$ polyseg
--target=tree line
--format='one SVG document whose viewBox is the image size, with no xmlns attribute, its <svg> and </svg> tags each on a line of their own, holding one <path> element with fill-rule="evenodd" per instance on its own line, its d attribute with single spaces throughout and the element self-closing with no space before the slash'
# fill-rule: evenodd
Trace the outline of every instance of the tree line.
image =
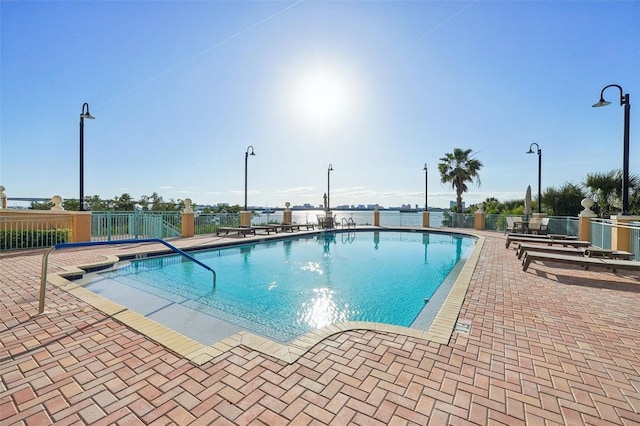
<svg viewBox="0 0 640 426">
<path fill-rule="evenodd" d="M 129 193 L 124 193 L 111 199 L 102 199 L 97 195 L 89 196 L 85 197 L 85 210 L 92 211 L 132 211 L 136 210 L 149 211 L 182 211 L 185 207 L 184 200 L 179 200 L 170 199 L 166 201 L 155 192 L 150 195 L 142 195 L 138 200 L 134 199 Z M 235 213 L 243 209 L 238 205 L 232 206 L 218 206 L 214 208 L 204 208 L 203 213 L 222 213 L 220 212 Z M 78 199 L 69 199 L 63 201 L 63 206 L 65 210 L 74 211 L 79 211 L 79 203 Z M 31 202 L 29 209 L 40 210 L 49 210 L 54 205 L 53 202 Z M 195 203 L 191 206 L 196 207 Z"/>
<path fill-rule="evenodd" d="M 582 211 L 581 200 L 590 197 L 595 203 L 593 210 L 599 217 L 604 218 L 620 213 L 622 202 L 622 170 L 614 170 L 606 173 L 595 172 L 587 175 L 584 183 L 578 184 L 567 182 L 559 187 L 549 187 L 542 191 L 542 200 L 532 200 L 532 210 L 537 210 L 537 203 L 542 201 L 541 210 L 549 216 L 576 216 Z M 469 191 L 469 185 L 474 183 L 480 187 L 479 172 L 483 166 L 482 162 L 477 158 L 471 149 L 454 148 L 453 152 L 447 153 L 439 160 L 438 167 L 442 184 L 449 184 L 456 193 L 456 205 L 452 210 L 461 213 L 474 213 L 481 205 L 486 214 L 522 215 L 524 211 L 524 198 L 509 200 L 502 202 L 492 196 L 481 203 L 472 205 L 463 210 L 463 194 Z M 135 210 L 150 211 L 181 211 L 184 207 L 184 201 L 171 199 L 166 201 L 154 191 L 151 196 L 143 195 L 136 201 L 128 192 L 108 200 L 103 200 L 97 195 L 85 197 L 85 209 L 93 211 L 131 211 Z M 635 174 L 629 177 L 629 208 L 631 214 L 640 215 L 640 179 Z M 235 213 L 242 210 L 240 205 L 205 208 L 203 213 Z M 32 202 L 30 209 L 48 210 L 53 206 L 53 202 Z M 79 210 L 79 203 L 77 199 L 64 200 L 64 210 Z"/>
<path fill-rule="evenodd" d="M 596 203 L 591 209 L 602 218 L 607 218 L 621 212 L 622 200 L 622 183 L 623 177 L 621 169 L 603 173 L 599 172 L 587 174 L 586 178 L 584 183 L 578 184 L 567 182 L 559 187 L 549 187 L 542 191 L 541 200 L 533 200 L 532 208 L 541 202 L 541 211 L 551 216 L 577 216 L 582 210 L 581 201 L 585 198 L 590 198 Z M 468 184 L 475 183 L 480 186 L 479 172 L 483 164 L 476 158 L 471 149 L 465 149 L 455 148 L 453 152 L 445 154 L 438 165 L 442 183 L 450 184 L 456 192 L 456 204 L 455 211 L 462 213 L 462 195 L 469 190 Z M 502 202 L 493 197 L 487 199 L 482 203 L 470 206 L 464 212 L 473 213 L 482 205 L 484 211 L 488 214 L 499 214 L 520 215 L 524 214 L 524 199 L 509 200 Z M 630 214 L 635 215 L 640 214 L 640 180 L 637 175 L 630 175 L 629 180 L 629 206 Z"/>
</svg>

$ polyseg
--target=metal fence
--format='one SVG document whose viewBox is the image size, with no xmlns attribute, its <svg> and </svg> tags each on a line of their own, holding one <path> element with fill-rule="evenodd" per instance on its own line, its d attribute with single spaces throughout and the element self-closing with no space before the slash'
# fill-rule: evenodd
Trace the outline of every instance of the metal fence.
<svg viewBox="0 0 640 426">
<path fill-rule="evenodd" d="M 634 255 L 634 260 L 640 261 L 640 222 L 633 222 L 629 224 L 631 228 L 630 233 L 630 250 Z"/>
<path fill-rule="evenodd" d="M 640 261 L 640 222 L 630 222 L 626 224 L 614 224 L 611 220 L 601 219 L 592 219 L 590 228 L 591 238 L 593 245 L 606 249 L 611 249 L 612 245 L 612 235 L 614 231 L 613 227 L 622 228 L 626 228 L 629 230 L 630 246 L 629 250 L 633 255 L 633 260 Z"/>
<path fill-rule="evenodd" d="M 73 216 L 69 213 L 43 212 L 33 211 L 14 213 L 4 211 L 0 216 L 0 250 L 4 251 L 21 249 L 50 247 L 56 244 L 72 241 Z M 93 241 L 103 241 L 148 238 L 168 238 L 182 236 L 182 213 L 177 211 L 165 212 L 143 211 L 122 212 L 106 211 L 91 213 L 91 237 Z M 219 226 L 232 227 L 240 226 L 240 213 L 222 213 L 220 214 L 198 214 L 195 218 L 195 235 L 214 234 Z M 473 229 L 475 225 L 475 214 L 445 212 L 430 212 L 429 219 L 431 228 L 460 228 Z M 418 213 L 407 213 L 395 211 L 380 211 L 380 226 L 393 226 L 422 227 L 423 214 Z M 614 225 L 610 220 L 593 218 L 590 227 L 591 241 L 597 247 L 610 249 L 612 245 L 611 237 Z M 551 216 L 547 228 L 548 233 L 577 236 L 579 229 L 579 219 L 575 217 Z M 339 224 L 342 219 L 351 220 L 359 225 L 372 225 L 374 220 L 374 211 L 352 211 L 345 210 L 333 212 Z M 624 225 L 618 223 L 614 226 L 630 228 L 630 251 L 634 254 L 635 260 L 640 260 L 640 222 L 634 222 Z M 505 232 L 507 215 L 486 214 L 484 230 Z M 258 225 L 282 222 L 284 214 L 280 211 L 270 214 L 253 214 L 252 225 Z M 318 211 L 292 211 L 292 219 L 294 223 L 317 223 Z"/>
<path fill-rule="evenodd" d="M 440 227 L 447 227 L 473 229 L 475 228 L 475 214 L 467 213 L 443 212 L 435 212 L 430 214 L 430 226 L 434 227 L 432 218 L 440 216 Z M 512 215 L 490 214 L 485 214 L 484 230 L 500 232 L 506 232 L 507 224 L 507 216 L 514 216 Z"/>
<path fill-rule="evenodd" d="M 92 212 L 91 223 L 91 233 L 92 241 L 105 241 L 129 239 L 152 238 L 169 238 L 178 237 L 182 235 L 181 213 L 173 211 L 171 212 L 139 211 L 127 212 L 108 211 L 104 212 Z"/>
<path fill-rule="evenodd" d="M 475 226 L 475 215 L 466 213 L 442 212 L 443 216 L 442 221 L 442 227 L 464 228 L 473 229 Z"/>
<path fill-rule="evenodd" d="M 215 234 L 218 227 L 222 226 L 227 227 L 236 227 L 240 226 L 240 213 L 218 213 L 216 214 L 199 214 L 195 219 L 194 233 L 197 235 L 208 234 Z"/>
<path fill-rule="evenodd" d="M 576 217 L 552 216 L 549 216 L 549 222 L 547 226 L 547 232 L 550 234 L 560 234 L 572 236 L 577 236 L 579 232 L 579 219 Z"/>
<path fill-rule="evenodd" d="M 431 211 L 429 215 L 429 227 L 434 228 L 448 227 L 473 229 L 475 225 L 475 214 L 450 212 L 446 211 Z M 423 217 L 422 212 L 405 212 L 381 210 L 379 214 L 380 226 L 423 227 Z M 373 210 L 358 211 L 336 210 L 334 214 L 334 223 L 341 223 L 342 219 L 351 219 L 358 225 L 374 225 L 374 214 Z M 488 214 L 485 218 L 485 230 L 505 232 L 507 215 Z M 292 222 L 297 223 L 318 223 L 318 216 L 324 216 L 322 211 L 294 211 L 292 213 Z M 252 217 L 252 225 L 261 225 L 277 223 L 281 223 L 283 219 L 283 214 L 280 210 L 269 214 L 257 214 Z M 216 219 L 210 218 L 218 215 L 203 215 L 199 215 L 208 219 L 202 219 L 205 223 L 209 222 L 216 223 Z M 200 220 L 196 217 L 196 229 Z M 239 216 L 236 216 L 239 224 Z M 195 233 L 206 233 L 197 231 Z"/>
<path fill-rule="evenodd" d="M 72 216 L 67 214 L 55 214 L 47 212 L 45 213 L 6 215 L 0 216 L 0 251 L 49 247 L 59 243 L 71 242 L 73 220 Z"/>
<path fill-rule="evenodd" d="M 605 249 L 611 249 L 611 241 L 612 225 L 612 221 L 607 219 L 592 219 L 590 223 L 590 237 L 592 244 L 598 247 Z"/>
<path fill-rule="evenodd" d="M 404 212 L 385 210 L 379 211 L 380 225 L 389 227 L 393 226 L 412 227 L 422 227 L 423 223 L 423 216 L 421 212 Z M 373 225 L 374 221 L 374 210 L 333 210 L 334 218 L 334 223 L 341 224 L 343 219 L 348 221 L 351 220 L 358 225 Z M 324 211 L 300 211 L 292 210 L 292 221 L 299 224 L 310 223 L 318 224 L 318 216 L 324 217 Z M 256 215 L 252 217 L 252 225 L 261 225 L 279 223 L 283 222 L 283 213 L 279 211 L 274 212 L 276 213 Z M 448 212 L 430 212 L 430 227 L 435 228 L 440 228 L 444 226 L 444 221 Z"/>
<path fill-rule="evenodd" d="M 506 215 L 494 214 L 485 214 L 485 229 L 487 230 L 505 232 L 507 225 Z"/>
</svg>

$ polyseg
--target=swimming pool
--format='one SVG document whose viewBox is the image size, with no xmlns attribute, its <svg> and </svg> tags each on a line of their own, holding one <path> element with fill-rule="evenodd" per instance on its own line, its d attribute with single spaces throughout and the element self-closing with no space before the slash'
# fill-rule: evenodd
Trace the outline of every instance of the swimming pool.
<svg viewBox="0 0 640 426">
<path fill-rule="evenodd" d="M 474 238 L 454 234 L 392 231 L 359 231 L 346 233 L 324 233 L 214 249 L 191 253 L 199 260 L 215 269 L 218 279 L 214 289 L 210 272 L 178 256 L 167 256 L 133 261 L 113 271 L 101 273 L 85 287 L 167 325 L 183 334 L 205 343 L 207 332 L 221 323 L 205 321 L 209 316 L 240 330 L 247 330 L 280 342 L 287 342 L 309 331 L 332 324 L 353 321 L 365 321 L 411 327 L 440 285 L 460 260 L 464 260 L 475 246 Z"/>
</svg>

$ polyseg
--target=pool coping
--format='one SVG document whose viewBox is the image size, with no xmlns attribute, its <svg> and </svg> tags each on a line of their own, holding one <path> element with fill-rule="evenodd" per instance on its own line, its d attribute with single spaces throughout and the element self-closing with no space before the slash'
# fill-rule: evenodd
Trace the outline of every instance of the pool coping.
<svg viewBox="0 0 640 426">
<path fill-rule="evenodd" d="M 241 345 L 292 364 L 318 343 L 335 334 L 351 330 L 369 330 L 396 334 L 418 338 L 447 345 L 454 331 L 463 302 L 485 241 L 485 236 L 462 232 L 446 232 L 439 229 L 425 228 L 379 227 L 380 230 L 390 230 L 455 234 L 476 238 L 476 244 L 463 266 L 437 314 L 428 329 L 424 330 L 381 323 L 356 321 L 338 323 L 305 333 L 287 344 L 280 343 L 247 331 L 239 332 L 210 345 L 203 344 L 181 334 L 174 330 L 93 292 L 67 279 L 84 273 L 88 270 L 95 270 L 112 265 L 124 259 L 115 255 L 108 255 L 104 261 L 67 268 L 61 272 L 47 274 L 47 282 L 73 295 L 114 319 L 144 335 L 197 365 L 202 365 L 236 347 Z M 266 237 L 260 234 L 259 238 L 246 238 L 241 241 L 247 243 Z M 359 230 L 371 230 L 377 228 L 367 227 Z M 152 254 L 154 249 L 145 251 Z M 218 244 L 219 247 L 227 244 Z"/>
</svg>

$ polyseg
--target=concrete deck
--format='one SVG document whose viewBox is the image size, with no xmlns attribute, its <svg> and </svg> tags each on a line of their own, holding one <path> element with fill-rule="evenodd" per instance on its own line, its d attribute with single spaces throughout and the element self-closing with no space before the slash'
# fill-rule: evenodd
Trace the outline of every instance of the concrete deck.
<svg viewBox="0 0 640 426">
<path fill-rule="evenodd" d="M 474 269 L 468 272 L 468 290 L 462 293 L 456 331 L 451 332 L 449 340 L 392 331 L 351 328 L 327 333 L 290 359 L 240 341 L 219 352 L 204 350 L 207 358 L 198 363 L 158 342 L 164 333 L 152 339 L 134 328 L 138 318 L 113 318 L 67 290 L 49 284 L 46 315 L 37 315 L 42 251 L 0 254 L 0 424 L 267 424 L 403 424 L 640 424 L 640 273 L 588 271 L 578 268 L 534 264 L 524 273 L 513 248 L 505 249 L 503 234 L 478 232 L 485 239 Z M 133 248 L 102 247 L 97 249 L 67 250 L 51 254 L 49 272 L 66 272 L 81 264 L 102 263 Z M 180 239 L 178 247 L 209 245 L 215 238 Z"/>
</svg>

